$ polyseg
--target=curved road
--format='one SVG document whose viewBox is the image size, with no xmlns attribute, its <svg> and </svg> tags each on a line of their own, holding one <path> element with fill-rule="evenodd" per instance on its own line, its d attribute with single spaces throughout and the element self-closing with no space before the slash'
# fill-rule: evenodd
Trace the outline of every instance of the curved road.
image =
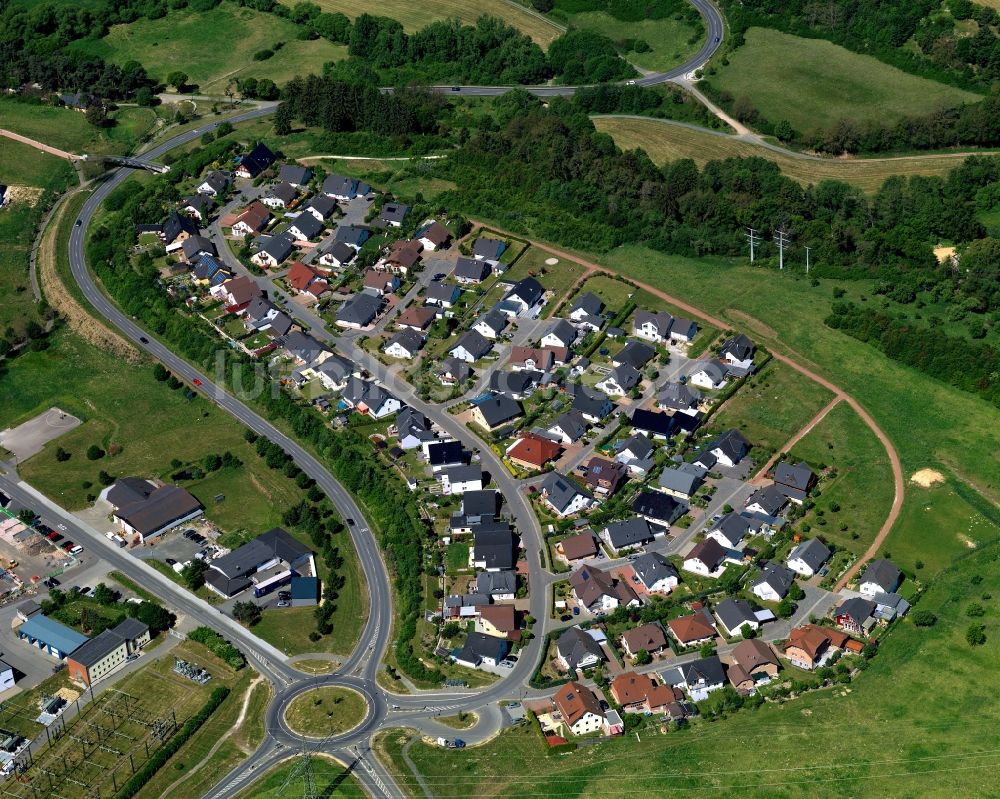
<svg viewBox="0 0 1000 799">
<path fill-rule="evenodd" d="M 409 719 L 428 718 L 443 710 L 478 709 L 511 694 L 511 686 L 520 684 L 530 675 L 544 636 L 548 582 L 539 557 L 541 533 L 537 518 L 497 458 L 486 448 L 481 448 L 483 460 L 491 466 L 522 535 L 535 540 L 526 540 L 531 577 L 531 610 L 541 628 L 511 673 L 488 689 L 462 694 L 447 692 L 394 697 L 392 711 L 374 678 L 392 630 L 391 597 L 387 570 L 369 526 L 352 527 L 350 531 L 368 582 L 370 615 L 354 652 L 335 673 L 308 678 L 283 661 L 278 653 L 205 604 L 173 586 L 166 594 L 178 608 L 241 643 L 262 673 L 276 685 L 276 695 L 266 713 L 267 736 L 259 749 L 222 780 L 209 796 L 227 799 L 243 790 L 251 778 L 287 758 L 298 747 L 329 752 L 345 763 L 373 795 L 391 797 L 401 794 L 386 770 L 369 754 L 370 735 L 383 725 L 397 726 Z M 87 199 L 70 236 L 69 251 L 71 271 L 85 297 L 99 313 L 136 344 L 185 381 L 199 386 L 208 398 L 255 432 L 279 444 L 329 497 L 342 517 L 363 520 L 363 514 L 348 492 L 312 454 L 143 330 L 104 294 L 85 265 L 85 242 L 88 226 L 101 203 L 131 172 L 122 166 Z M 362 724 L 350 732 L 318 742 L 304 741 L 289 730 L 282 719 L 287 703 L 302 691 L 326 684 L 339 684 L 359 690 L 368 700 L 368 712 Z M 690 0 L 704 19 L 708 38 L 698 53 L 679 68 L 630 81 L 634 85 L 651 86 L 680 77 L 702 66 L 719 47 L 725 30 L 721 14 L 709 0 Z M 128 166 L 163 170 L 154 160 L 218 127 L 220 119 L 177 135 L 128 162 Z M 469 96 L 498 96 L 514 88 L 509 86 L 469 87 L 434 87 L 437 91 Z M 540 97 L 572 95 L 580 87 L 534 86 L 521 87 Z M 227 122 L 238 123 L 266 116 L 275 110 L 269 104 L 230 118 Z M 123 570 L 136 573 L 135 561 L 123 553 L 112 553 L 110 545 L 104 548 L 111 563 L 119 556 Z M 470 435 L 457 423 L 443 425 L 460 440 Z M 411 395 L 405 399 L 424 412 L 432 410 Z M 87 530 L 80 538 L 93 541 L 97 531 Z M 63 515 L 67 523 L 82 531 L 80 523 Z M 26 490 L 20 484 L 11 491 Z"/>
</svg>

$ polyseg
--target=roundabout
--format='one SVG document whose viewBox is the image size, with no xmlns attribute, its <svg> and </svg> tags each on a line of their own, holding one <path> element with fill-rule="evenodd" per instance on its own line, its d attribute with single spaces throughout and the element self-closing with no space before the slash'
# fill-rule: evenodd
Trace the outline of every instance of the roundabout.
<svg viewBox="0 0 1000 799">
<path fill-rule="evenodd" d="M 284 723 L 290 731 L 304 738 L 315 739 L 322 739 L 350 732 L 362 723 L 367 713 L 368 703 L 362 695 L 353 689 L 330 685 L 313 688 L 297 695 L 285 706 L 283 717 Z"/>
</svg>

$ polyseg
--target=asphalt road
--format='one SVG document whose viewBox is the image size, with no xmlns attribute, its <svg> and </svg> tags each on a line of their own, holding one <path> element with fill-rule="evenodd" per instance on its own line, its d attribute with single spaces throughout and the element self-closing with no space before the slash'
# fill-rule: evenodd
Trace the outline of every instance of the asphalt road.
<svg viewBox="0 0 1000 799">
<path fill-rule="evenodd" d="M 411 719 L 430 718 L 438 712 L 481 708 L 508 696 L 526 680 L 534 666 L 545 630 L 547 584 L 539 557 L 540 528 L 531 508 L 498 459 L 457 422 L 438 407 L 420 402 L 411 392 L 404 398 L 457 438 L 480 449 L 484 465 L 489 465 L 525 540 L 532 582 L 531 610 L 541 628 L 509 676 L 489 688 L 465 694 L 450 692 L 393 698 L 393 711 L 374 678 L 392 629 L 391 596 L 386 568 L 369 526 L 360 524 L 364 516 L 348 492 L 309 452 L 152 337 L 116 307 L 99 289 L 85 262 L 85 238 L 88 226 L 101 201 L 130 174 L 128 168 L 120 168 L 90 196 L 82 210 L 70 237 L 70 265 L 75 280 L 92 306 L 124 335 L 249 428 L 280 445 L 324 491 L 342 516 L 360 521 L 350 531 L 369 585 L 370 614 L 355 651 L 335 674 L 306 678 L 283 661 L 281 654 L 244 630 L 241 626 L 107 541 L 102 535 L 22 485 L 0 477 L 0 485 L 23 501 L 45 504 L 50 513 L 60 517 L 79 539 L 98 551 L 116 568 L 154 589 L 180 611 L 225 634 L 251 655 L 255 666 L 276 685 L 276 697 L 267 710 L 265 742 L 250 758 L 223 778 L 209 794 L 214 799 L 228 799 L 241 791 L 252 777 L 277 764 L 298 749 L 321 750 L 339 757 L 373 795 L 392 797 L 402 793 L 368 748 L 371 734 L 382 726 L 395 726 Z M 355 730 L 323 741 L 304 741 L 288 729 L 282 717 L 289 701 L 304 690 L 329 683 L 358 689 L 368 699 L 368 715 Z M 635 79 L 634 85 L 651 86 L 680 77 L 702 66 L 721 44 L 724 28 L 721 14 L 709 0 L 690 0 L 706 22 L 706 43 L 692 59 L 672 70 Z M 217 127 L 221 122 L 212 122 L 178 135 L 135 158 L 129 165 L 162 171 L 155 159 Z M 512 89 L 508 86 L 435 87 L 437 91 L 469 96 L 498 96 Z M 536 86 L 523 88 L 540 97 L 572 95 L 579 87 Z M 236 123 L 266 116 L 274 111 L 274 105 L 260 107 L 227 120 Z M 375 366 L 358 348 L 349 345 L 350 354 Z"/>
</svg>

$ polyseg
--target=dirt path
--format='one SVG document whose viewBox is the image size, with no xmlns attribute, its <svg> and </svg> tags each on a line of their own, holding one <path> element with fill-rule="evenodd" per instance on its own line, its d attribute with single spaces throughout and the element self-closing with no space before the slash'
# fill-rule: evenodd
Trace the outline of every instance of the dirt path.
<svg viewBox="0 0 1000 799">
<path fill-rule="evenodd" d="M 45 144 L 36 140 L 21 135 L 5 129 L 0 129 L 0 135 L 30 146 L 52 155 L 70 160 L 74 162 L 80 159 L 80 156 L 68 152 Z"/>
<path fill-rule="evenodd" d="M 205 765 L 214 755 L 226 740 L 232 736 L 242 725 L 246 716 L 250 699 L 256 686 L 265 679 L 258 674 L 249 684 L 244 695 L 239 715 L 234 723 L 218 740 L 195 767 L 187 772 L 164 789 L 158 799 L 166 799 L 172 795 L 177 786 L 186 781 Z"/>
<path fill-rule="evenodd" d="M 875 556 L 901 512 L 904 497 L 905 483 L 900 460 L 897 452 L 887 435 L 856 399 L 828 380 L 789 356 L 775 350 L 772 342 L 770 352 L 775 359 L 789 366 L 833 393 L 836 401 L 846 401 L 878 438 L 887 452 L 893 474 L 894 486 L 894 499 L 889 513 L 870 547 L 840 579 L 833 590 L 838 591 L 845 586 L 865 562 Z M 731 325 L 684 301 L 643 282 L 628 278 L 636 286 L 688 313 L 723 330 L 729 329 Z M 530 244 L 557 257 L 574 261 L 592 272 L 603 272 L 613 276 L 613 270 L 534 240 L 527 239 Z M 504 232 L 495 225 L 489 225 L 491 229 Z M 828 412 L 833 403 L 823 410 Z"/>
<path fill-rule="evenodd" d="M 801 429 L 775 453 L 758 473 L 753 477 L 751 482 L 758 484 L 763 480 L 774 465 L 782 453 L 787 453 L 820 422 L 824 419 L 831 410 L 844 399 L 844 395 L 837 395 L 823 408 Z"/>
</svg>

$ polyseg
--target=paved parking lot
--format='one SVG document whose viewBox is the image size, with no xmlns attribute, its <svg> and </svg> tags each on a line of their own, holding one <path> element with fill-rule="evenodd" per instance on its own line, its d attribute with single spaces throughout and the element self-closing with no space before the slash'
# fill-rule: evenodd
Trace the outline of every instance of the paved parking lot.
<svg viewBox="0 0 1000 799">
<path fill-rule="evenodd" d="M 135 556 L 142 559 L 155 559 L 163 561 L 169 558 L 181 563 L 192 559 L 202 546 L 182 536 L 182 530 L 188 528 L 178 528 L 154 539 L 154 543 L 131 550 Z"/>
<path fill-rule="evenodd" d="M 14 428 L 0 431 L 0 445 L 14 454 L 16 462 L 21 462 L 41 451 L 46 444 L 81 424 L 80 420 L 56 407 L 53 408 Z"/>
</svg>

